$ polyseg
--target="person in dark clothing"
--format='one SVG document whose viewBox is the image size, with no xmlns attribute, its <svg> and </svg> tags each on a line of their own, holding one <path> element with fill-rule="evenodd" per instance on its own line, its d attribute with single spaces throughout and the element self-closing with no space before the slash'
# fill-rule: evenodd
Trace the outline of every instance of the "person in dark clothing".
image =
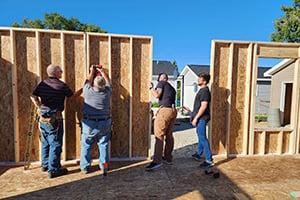
<svg viewBox="0 0 300 200">
<path fill-rule="evenodd" d="M 210 167 L 214 165 L 212 157 L 212 155 L 209 142 L 206 135 L 206 126 L 210 119 L 210 107 L 211 95 L 209 89 L 207 85 L 209 83 L 210 79 L 210 75 L 207 73 L 200 73 L 198 79 L 198 85 L 200 86 L 200 90 L 198 92 L 195 97 L 192 118 L 192 126 L 196 126 L 196 130 L 198 137 L 198 145 L 197 152 L 191 156 L 196 160 L 200 160 L 203 152 L 204 150 L 206 160 L 202 163 L 200 165 L 201 169 L 202 168 Z"/>
<path fill-rule="evenodd" d="M 72 91 L 65 82 L 60 81 L 63 72 L 60 66 L 54 64 L 50 64 L 47 69 L 48 78 L 38 84 L 38 85 L 31 95 L 31 99 L 37 108 L 38 106 L 39 123 L 41 134 L 41 138 L 42 144 L 41 148 L 42 170 L 44 172 L 48 171 L 48 177 L 52 178 L 66 174 L 69 171 L 65 168 L 61 168 L 60 159 L 60 155 L 62 151 L 63 133 L 64 132 L 63 127 L 62 111 L 64 110 L 64 105 L 65 97 L 70 97 L 74 95 Z M 80 89 L 76 94 L 76 96 L 81 93 Z"/>
<path fill-rule="evenodd" d="M 149 85 L 149 89 L 154 97 L 159 99 L 159 105 L 160 107 L 156 114 L 156 117 L 154 123 L 154 130 L 156 142 L 155 143 L 155 147 L 153 160 L 146 168 L 146 170 L 152 170 L 158 168 L 162 166 L 162 161 L 167 164 L 171 165 L 173 157 L 172 153 L 174 146 L 173 129 L 176 119 L 177 115 L 177 111 L 175 107 L 175 103 L 176 91 L 173 87 L 168 81 L 168 76 L 164 73 L 159 75 L 158 81 L 159 81 L 154 91 L 153 86 L 152 81 Z M 164 138 L 165 140 L 164 157 L 163 154 L 163 150 Z"/>
</svg>

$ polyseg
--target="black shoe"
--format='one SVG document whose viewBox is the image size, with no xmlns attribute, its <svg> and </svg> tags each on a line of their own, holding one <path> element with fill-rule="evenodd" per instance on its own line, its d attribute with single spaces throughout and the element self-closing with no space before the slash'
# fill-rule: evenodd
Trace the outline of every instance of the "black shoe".
<svg viewBox="0 0 300 200">
<path fill-rule="evenodd" d="M 81 169 L 81 172 L 85 174 L 91 173 L 90 172 L 90 167 L 86 167 L 83 169 Z"/>
<path fill-rule="evenodd" d="M 211 160 L 211 162 L 207 161 L 204 161 L 204 162 L 200 164 L 200 168 L 208 168 L 214 166 L 214 164 Z"/>
<path fill-rule="evenodd" d="M 44 172 L 48 171 L 48 167 L 46 166 L 44 167 L 43 165 L 41 168 L 42 173 L 43 172 Z"/>
<path fill-rule="evenodd" d="M 196 153 L 192 155 L 192 158 L 194 158 L 194 160 L 199 161 L 201 160 L 201 156 Z"/>
<path fill-rule="evenodd" d="M 171 161 L 167 161 L 163 156 L 162 158 L 163 162 L 168 165 L 172 165 L 175 164 Z"/>
<path fill-rule="evenodd" d="M 157 163 L 151 162 L 146 168 L 147 171 L 149 171 L 160 167 L 164 164 L 160 163 Z"/>
<path fill-rule="evenodd" d="M 66 168 L 62 168 L 57 171 L 52 171 L 48 172 L 48 176 L 49 178 L 53 178 L 64 175 L 68 173 L 68 170 Z"/>
</svg>

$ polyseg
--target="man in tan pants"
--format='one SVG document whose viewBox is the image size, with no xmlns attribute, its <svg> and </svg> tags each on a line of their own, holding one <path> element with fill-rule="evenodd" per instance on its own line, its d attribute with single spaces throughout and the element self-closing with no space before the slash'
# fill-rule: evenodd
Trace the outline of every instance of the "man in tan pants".
<svg viewBox="0 0 300 200">
<path fill-rule="evenodd" d="M 149 83 L 149 88 L 151 92 L 154 97 L 159 99 L 159 105 L 160 107 L 156 114 L 156 118 L 154 123 L 155 143 L 155 147 L 153 160 L 146 168 L 147 171 L 153 170 L 162 166 L 162 161 L 167 164 L 171 165 L 173 157 L 172 153 L 174 146 L 173 129 L 177 116 L 177 112 L 175 106 L 176 91 L 168 81 L 168 77 L 166 73 L 161 73 L 158 78 L 158 83 L 154 91 L 153 87 L 153 83 Z M 163 156 L 163 152 L 164 139 L 165 139 L 164 158 Z"/>
</svg>

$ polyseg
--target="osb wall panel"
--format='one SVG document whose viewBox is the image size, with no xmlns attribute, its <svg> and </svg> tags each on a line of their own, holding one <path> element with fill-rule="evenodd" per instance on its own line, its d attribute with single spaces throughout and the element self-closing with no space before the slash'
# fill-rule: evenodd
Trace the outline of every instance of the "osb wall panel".
<svg viewBox="0 0 300 200">
<path fill-rule="evenodd" d="M 230 92 L 227 88 L 227 84 L 228 80 L 227 80 L 229 57 L 229 43 L 215 43 L 215 50 L 214 55 L 215 53 L 214 62 L 214 71 L 212 75 L 213 76 L 212 91 L 212 95 L 213 100 L 212 104 L 211 121 L 212 125 L 211 130 L 211 143 L 212 153 L 217 154 L 225 154 L 226 152 L 225 148 L 226 142 L 226 120 L 219 120 L 227 118 L 227 107 L 228 103 L 227 98 L 227 94 Z"/>
<path fill-rule="evenodd" d="M 267 132 L 266 137 L 265 151 L 266 155 L 268 153 L 277 153 L 278 139 L 278 132 Z"/>
<path fill-rule="evenodd" d="M 283 136 L 282 147 L 282 152 L 280 153 L 289 153 L 289 149 L 290 145 L 289 146 L 290 142 L 291 132 L 283 132 Z"/>
<path fill-rule="evenodd" d="M 111 157 L 129 157 L 129 135 L 130 97 L 130 39 L 128 38 L 119 38 L 111 37 L 111 67 L 112 65 L 111 74 L 111 78 L 113 91 L 112 98 L 112 111 L 113 125 L 112 129 L 111 150 Z"/>
<path fill-rule="evenodd" d="M 64 62 L 65 70 L 67 74 L 64 75 L 66 82 L 72 91 L 76 91 L 82 88 L 85 78 L 86 80 L 85 65 L 85 43 L 83 35 L 76 35 L 64 34 Z M 66 108 L 65 122 L 65 126 L 66 142 L 65 140 L 66 148 L 66 159 L 73 159 L 80 158 L 80 140 L 81 132 L 80 123 L 81 115 L 83 104 L 83 98 L 81 97 L 79 98 L 67 99 Z"/>
<path fill-rule="evenodd" d="M 89 57 L 89 61 L 88 66 L 92 65 L 93 64 L 101 64 L 109 76 L 109 45 L 108 36 L 103 36 L 89 35 L 88 33 L 89 37 L 89 41 L 88 39 L 89 44 L 88 53 Z M 94 144 L 91 151 L 91 156 L 92 158 L 96 158 L 99 157 L 99 153 L 97 144 L 95 142 Z"/>
<path fill-rule="evenodd" d="M 133 64 L 133 74 L 132 105 L 132 156 L 143 156 L 147 155 L 148 147 L 148 136 L 149 126 L 147 122 L 149 121 L 149 94 L 147 77 L 150 77 L 151 69 L 152 67 L 149 62 L 150 58 L 150 51 L 151 49 L 150 44 L 151 40 L 139 39 L 133 39 L 133 58 L 135 58 Z"/>
<path fill-rule="evenodd" d="M 89 54 L 89 59 L 90 63 L 88 63 L 89 67 L 91 64 L 101 64 L 104 68 L 108 69 L 109 63 L 109 51 L 108 47 L 109 47 L 108 37 L 91 35 L 89 37 L 89 50 L 88 48 Z"/>
<path fill-rule="evenodd" d="M 17 93 L 18 103 L 17 107 L 19 115 L 17 122 L 19 126 L 19 144 L 20 152 L 19 156 L 21 161 L 24 160 L 24 154 L 25 156 L 27 134 L 29 126 L 28 122 L 30 115 L 30 107 L 31 103 L 30 96 L 37 85 L 37 74 L 36 76 L 37 68 L 36 43 L 35 32 L 27 32 L 15 31 L 15 59 L 16 75 L 18 83 L 17 84 Z M 38 131 L 39 130 L 35 129 L 33 138 L 31 158 L 33 160 L 39 160 L 39 142 Z"/>
<path fill-rule="evenodd" d="M 233 50 L 233 56 L 232 79 L 231 94 L 230 117 L 230 129 L 229 154 L 241 154 L 243 151 L 243 134 L 244 120 L 243 120 L 245 105 L 244 107 L 245 98 L 249 98 L 245 96 L 246 92 L 246 76 L 247 58 L 248 54 L 247 50 L 248 46 L 247 44 L 235 44 Z"/>
<path fill-rule="evenodd" d="M 39 33 L 40 51 L 40 59 L 42 71 L 40 72 L 41 80 L 43 80 L 47 78 L 48 77 L 47 72 L 46 70 L 49 64 L 57 64 L 61 66 L 61 58 L 62 54 L 61 49 L 61 37 L 60 33 L 59 33 L 40 32 L 42 33 Z"/>
<path fill-rule="evenodd" d="M 262 138 L 262 132 L 258 131 L 260 132 L 256 131 L 258 132 L 255 132 L 254 137 L 254 154 L 260 154 L 261 152 L 261 148 L 262 148 L 260 140 L 261 142 Z"/>
<path fill-rule="evenodd" d="M 14 161 L 14 131 L 13 133 L 14 127 L 14 115 L 13 104 L 12 81 L 12 73 L 11 54 L 11 50 L 10 31 L 0 31 L 0 90 L 0 114 L 1 112 L 0 119 L 0 129 L 1 137 L 0 144 L 1 148 L 0 155 L 0 162 L 7 161 Z"/>
</svg>

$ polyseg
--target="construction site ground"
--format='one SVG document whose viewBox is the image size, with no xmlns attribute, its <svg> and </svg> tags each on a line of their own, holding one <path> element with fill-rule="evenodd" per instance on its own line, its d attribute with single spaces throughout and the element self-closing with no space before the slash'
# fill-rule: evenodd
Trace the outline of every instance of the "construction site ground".
<svg viewBox="0 0 300 200">
<path fill-rule="evenodd" d="M 93 160 L 92 165 L 92 172 L 85 175 L 80 172 L 78 161 L 72 161 L 62 162 L 63 166 L 69 170 L 68 174 L 57 178 L 49 179 L 46 172 L 41 172 L 40 163 L 32 163 L 30 170 L 24 170 L 24 166 L 18 166 L 3 164 L 0 168 L 0 199 L 7 199 L 97 199 L 193 199 L 191 200 L 204 199 L 293 199 L 290 193 L 293 191 L 300 191 L 300 155 L 294 155 L 241 156 L 228 158 L 223 156 L 214 156 L 215 166 L 213 169 L 220 172 L 220 177 L 216 179 L 211 175 L 206 175 L 203 169 L 199 169 L 200 162 L 194 160 L 190 157 L 195 151 L 197 147 L 197 137 L 195 133 L 195 128 L 191 127 L 188 123 L 180 123 L 175 125 L 174 138 L 175 136 L 174 165 L 164 165 L 160 168 L 149 172 L 144 170 L 151 160 L 123 161 L 114 160 L 110 162 L 110 168 L 107 176 L 103 176 L 98 169 L 98 160 Z M 154 136 L 152 134 L 152 153 L 153 153 Z"/>
</svg>

